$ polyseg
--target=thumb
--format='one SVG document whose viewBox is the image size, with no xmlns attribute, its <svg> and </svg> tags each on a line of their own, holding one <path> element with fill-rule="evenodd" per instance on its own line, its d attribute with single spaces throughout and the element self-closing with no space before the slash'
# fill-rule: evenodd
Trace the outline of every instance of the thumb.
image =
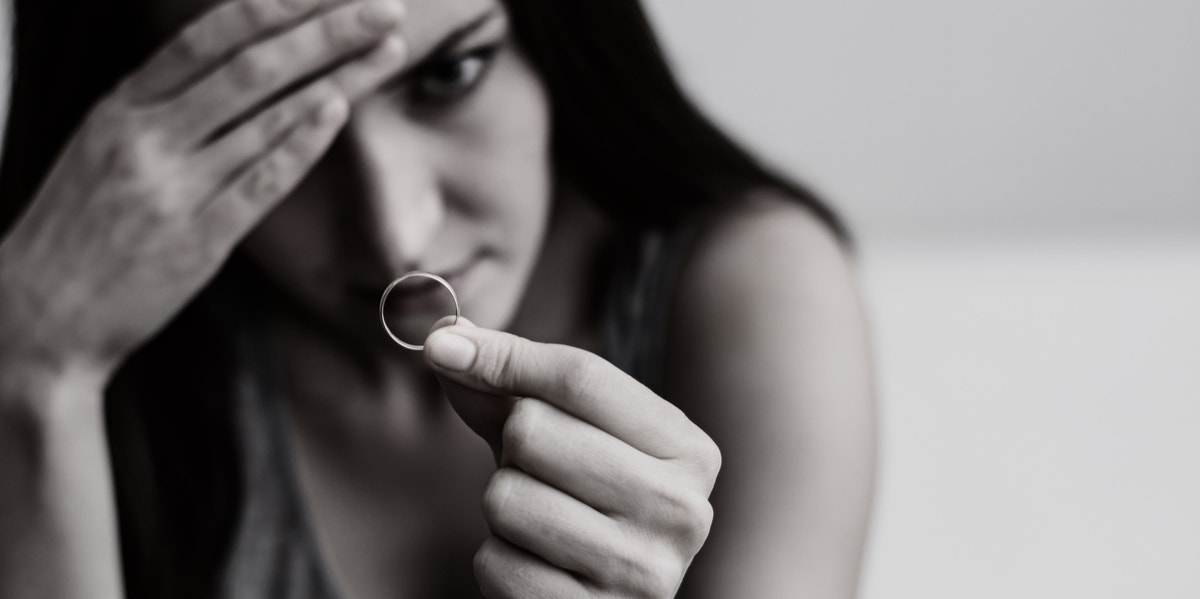
<svg viewBox="0 0 1200 599">
<path fill-rule="evenodd" d="M 437 378 L 451 406 L 468 427 L 487 442 L 498 464 L 500 459 L 503 428 L 516 398 L 485 393 L 464 386 L 437 373 Z M 436 351 L 451 351 L 455 348 L 440 347 L 438 336 L 433 333 L 443 328 L 458 327 L 476 327 L 473 323 L 462 317 L 449 316 L 438 321 L 432 328 L 425 346 L 425 357 L 428 362 L 431 348 L 437 346 Z"/>
</svg>

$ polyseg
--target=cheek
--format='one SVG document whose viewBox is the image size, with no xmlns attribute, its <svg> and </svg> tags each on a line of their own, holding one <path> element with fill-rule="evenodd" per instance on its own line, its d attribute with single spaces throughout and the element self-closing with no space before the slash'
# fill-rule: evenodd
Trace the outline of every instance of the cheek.
<svg viewBox="0 0 1200 599">
<path fill-rule="evenodd" d="M 454 125 L 457 154 L 464 157 L 466 164 L 460 164 L 450 176 L 459 179 L 461 189 L 451 189 L 452 193 L 477 198 L 479 210 L 491 219 L 505 222 L 525 235 L 539 235 L 550 203 L 549 106 L 543 87 L 526 63 L 511 50 L 499 55 L 487 82 Z"/>
<path fill-rule="evenodd" d="M 513 51 L 506 51 L 499 56 L 488 81 L 456 124 L 458 141 L 455 154 L 463 159 L 447 178 L 447 197 L 474 198 L 469 214 L 477 229 L 476 240 L 496 251 L 494 260 L 475 280 L 474 289 L 467 287 L 465 310 L 476 323 L 486 327 L 505 328 L 519 308 L 538 260 L 546 232 L 552 201 L 552 175 L 550 149 L 550 108 L 543 86 L 529 67 Z"/>
</svg>

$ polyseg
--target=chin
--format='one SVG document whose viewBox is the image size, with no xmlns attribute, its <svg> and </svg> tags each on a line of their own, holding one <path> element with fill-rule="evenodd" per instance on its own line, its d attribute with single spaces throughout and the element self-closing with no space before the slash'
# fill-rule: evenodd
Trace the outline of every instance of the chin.
<svg viewBox="0 0 1200 599">
<path fill-rule="evenodd" d="M 517 315 L 520 303 L 527 287 L 530 268 L 513 267 L 499 261 L 488 261 L 479 265 L 478 271 L 466 281 L 463 290 L 457 290 L 461 303 L 462 315 L 480 327 L 498 330 L 507 330 Z"/>
</svg>

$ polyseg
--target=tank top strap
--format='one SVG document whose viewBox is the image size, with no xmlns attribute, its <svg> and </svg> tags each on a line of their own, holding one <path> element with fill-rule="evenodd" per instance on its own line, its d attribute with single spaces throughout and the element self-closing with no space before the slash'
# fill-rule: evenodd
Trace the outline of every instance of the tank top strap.
<svg viewBox="0 0 1200 599">
<path fill-rule="evenodd" d="M 603 309 L 601 355 L 652 390 L 659 392 L 662 384 L 665 346 L 670 314 L 670 307 L 682 268 L 698 229 L 698 222 L 693 218 L 671 227 L 641 230 L 631 235 L 614 261 Z"/>
<path fill-rule="evenodd" d="M 280 387 L 281 379 L 266 339 L 253 323 L 248 323 L 238 341 L 239 357 L 243 362 L 238 382 L 235 421 L 243 459 L 243 503 L 225 570 L 219 586 L 220 599 L 247 599 L 269 597 L 284 599 L 337 599 L 339 595 L 324 566 L 308 515 L 303 504 L 284 423 L 286 416 Z"/>
</svg>

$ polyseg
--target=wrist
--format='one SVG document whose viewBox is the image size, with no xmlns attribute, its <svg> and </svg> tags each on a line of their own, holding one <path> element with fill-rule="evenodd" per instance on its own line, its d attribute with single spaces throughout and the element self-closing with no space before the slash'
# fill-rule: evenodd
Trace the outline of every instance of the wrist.
<svg viewBox="0 0 1200 599">
<path fill-rule="evenodd" d="M 54 359 L 44 356 L 26 354 L 22 356 L 7 355 L 0 359 L 0 417 L 11 424 L 20 423 L 37 427 L 54 426 L 82 421 L 90 422 L 102 416 L 103 392 L 109 376 L 102 370 L 83 363 Z"/>
<path fill-rule="evenodd" d="M 56 333 L 51 314 L 57 311 L 46 304 L 42 294 L 30 290 L 36 287 L 23 274 L 30 270 L 21 266 L 26 261 L 16 260 L 11 248 L 0 244 L 0 330 L 5 333 L 0 345 L 0 407 L 12 397 L 49 394 L 53 395 L 62 390 L 94 387 L 97 393 L 102 391 L 115 368 L 110 366 L 98 356 L 91 355 L 65 341 L 65 336 Z"/>
</svg>

